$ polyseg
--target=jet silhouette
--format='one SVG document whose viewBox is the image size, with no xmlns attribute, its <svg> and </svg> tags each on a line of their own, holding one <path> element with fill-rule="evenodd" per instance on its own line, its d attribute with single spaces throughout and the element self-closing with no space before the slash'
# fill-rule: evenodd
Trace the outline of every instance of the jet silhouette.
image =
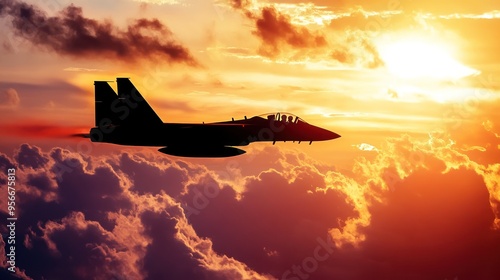
<svg viewBox="0 0 500 280">
<path fill-rule="evenodd" d="M 246 146 L 253 142 L 264 141 L 274 142 L 279 141 L 306 141 L 310 144 L 314 141 L 332 140 L 341 136 L 322 128 L 309 124 L 300 118 L 290 113 L 272 113 L 238 120 L 210 123 L 164 123 L 137 90 L 128 78 L 117 78 L 117 95 L 107 81 L 95 81 L 95 127 L 91 128 L 88 136 L 92 142 L 98 142 L 138 146 L 153 146 L 162 147 L 158 151 L 170 155 L 188 157 L 226 157 L 239 155 L 246 152 L 232 146 Z"/>
</svg>

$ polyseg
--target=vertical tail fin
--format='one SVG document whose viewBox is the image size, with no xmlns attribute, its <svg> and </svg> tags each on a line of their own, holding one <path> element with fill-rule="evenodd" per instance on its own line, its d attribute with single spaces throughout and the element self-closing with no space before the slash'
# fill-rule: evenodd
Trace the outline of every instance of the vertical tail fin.
<svg viewBox="0 0 500 280">
<path fill-rule="evenodd" d="M 119 125 L 124 126 L 157 126 L 163 124 L 163 122 L 133 85 L 128 78 L 117 78 L 118 96 L 116 93 L 106 81 L 94 81 L 95 91 L 95 126 Z"/>
<path fill-rule="evenodd" d="M 140 93 L 130 81 L 128 78 L 117 78 L 118 98 L 123 106 L 128 106 L 130 110 L 128 110 L 129 114 L 126 118 L 122 119 L 122 125 L 143 126 L 157 126 L 163 124 L 162 120 L 160 118 L 154 111 Z"/>
<path fill-rule="evenodd" d="M 119 120 L 116 113 L 112 109 L 113 104 L 119 98 L 115 92 L 106 81 L 94 81 L 95 93 L 95 126 L 101 126 L 113 124 L 118 124 Z"/>
</svg>

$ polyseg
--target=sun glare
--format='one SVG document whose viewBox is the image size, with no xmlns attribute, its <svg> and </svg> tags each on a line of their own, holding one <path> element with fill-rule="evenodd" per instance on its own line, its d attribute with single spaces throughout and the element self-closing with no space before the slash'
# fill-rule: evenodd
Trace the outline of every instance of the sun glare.
<svg viewBox="0 0 500 280">
<path fill-rule="evenodd" d="M 407 38 L 383 43 L 378 44 L 380 54 L 389 72 L 396 77 L 408 79 L 419 79 L 424 78 L 440 80 L 453 80 L 479 73 L 478 71 L 462 64 L 453 58 L 451 50 L 452 49 L 443 44 L 423 39 L 412 39 Z"/>
</svg>

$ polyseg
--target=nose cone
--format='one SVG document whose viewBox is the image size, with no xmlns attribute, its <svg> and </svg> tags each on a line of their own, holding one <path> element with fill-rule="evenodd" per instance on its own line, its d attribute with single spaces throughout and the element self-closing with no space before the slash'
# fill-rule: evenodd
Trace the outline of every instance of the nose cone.
<svg viewBox="0 0 500 280">
<path fill-rule="evenodd" d="M 320 127 L 310 125 L 309 134 L 308 132 L 309 137 L 308 138 L 313 141 L 323 141 L 335 139 L 341 137 L 340 135 L 336 133 Z"/>
<path fill-rule="evenodd" d="M 336 139 L 336 138 L 340 138 L 342 136 L 334 132 L 329 131 L 330 135 L 331 133 L 329 140 Z"/>
<path fill-rule="evenodd" d="M 321 134 L 322 140 L 332 140 L 341 137 L 340 135 L 334 132 L 324 129 L 323 130 Z"/>
</svg>

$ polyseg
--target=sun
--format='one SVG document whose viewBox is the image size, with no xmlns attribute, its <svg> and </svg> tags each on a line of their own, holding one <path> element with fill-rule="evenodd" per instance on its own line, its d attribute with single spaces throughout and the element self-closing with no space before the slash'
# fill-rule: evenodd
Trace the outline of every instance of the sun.
<svg viewBox="0 0 500 280">
<path fill-rule="evenodd" d="M 402 39 L 382 42 L 377 44 L 380 55 L 386 66 L 389 73 L 396 77 L 408 79 L 454 80 L 479 73 L 478 71 L 462 64 L 452 57 L 452 48 L 446 44 L 422 38 L 400 38 Z"/>
</svg>

